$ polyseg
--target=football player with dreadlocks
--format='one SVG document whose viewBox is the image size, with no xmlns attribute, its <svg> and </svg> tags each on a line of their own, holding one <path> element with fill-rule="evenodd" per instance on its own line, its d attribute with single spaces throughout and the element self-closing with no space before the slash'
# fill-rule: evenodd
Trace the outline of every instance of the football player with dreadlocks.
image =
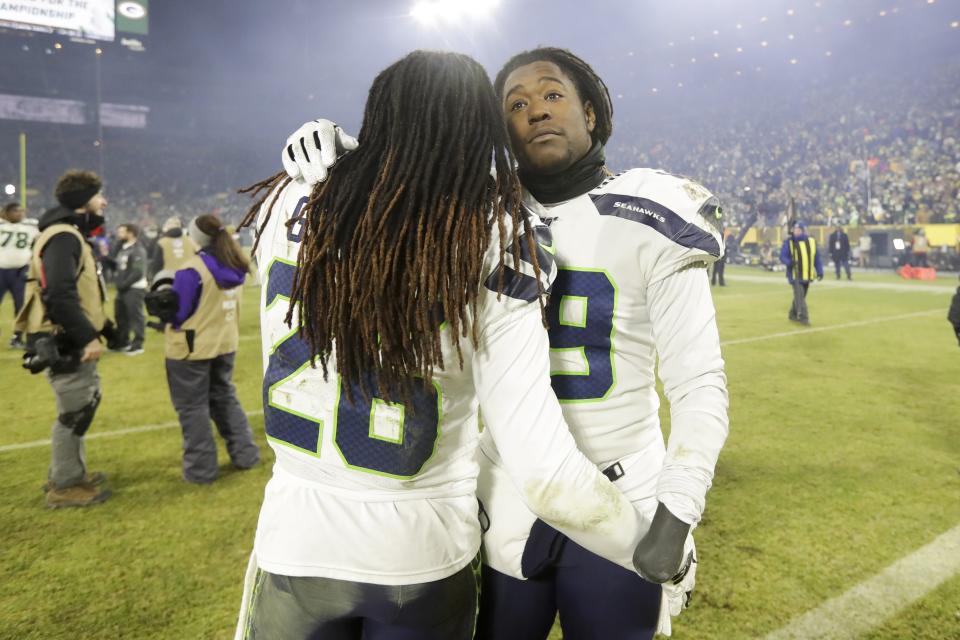
<svg viewBox="0 0 960 640">
<path fill-rule="evenodd" d="M 559 272 L 548 305 L 552 383 L 579 447 L 654 523 L 635 554 L 635 566 L 644 579 L 583 549 L 529 511 L 503 476 L 502 452 L 491 438 L 484 438 L 479 494 L 491 520 L 484 538 L 484 570 L 477 638 L 546 639 L 558 611 L 565 638 L 650 638 L 656 630 L 670 634 L 670 618 L 685 606 L 694 582 L 695 564 L 691 532 L 701 518 L 716 462 L 728 431 L 726 381 L 706 266 L 722 256 L 718 200 L 696 182 L 651 169 L 632 169 L 614 176 L 605 167 L 604 146 L 613 132 L 613 110 L 606 85 L 586 62 L 565 49 L 544 47 L 513 56 L 498 73 L 495 84 L 509 131 L 527 204 L 551 227 Z M 282 159 L 289 176 L 322 179 L 326 165 L 335 160 L 334 144 L 341 133 L 329 120 L 308 123 L 290 137 Z M 671 432 L 665 447 L 658 414 L 657 365 L 671 412 Z"/>
<path fill-rule="evenodd" d="M 279 174 L 247 189 L 261 196 L 243 224 L 257 224 L 256 254 L 262 279 L 265 429 L 276 456 L 274 473 L 265 490 L 237 637 L 391 640 L 467 640 L 473 636 L 476 611 L 475 578 L 470 564 L 480 548 L 481 526 L 476 496 L 480 409 L 487 438 L 496 443 L 507 480 L 527 509 L 580 544 L 627 568 L 649 523 L 575 446 L 550 383 L 548 341 L 541 304 L 554 272 L 549 231 L 524 210 L 497 97 L 483 67 L 465 55 L 415 51 L 379 74 L 370 88 L 358 150 L 343 158 L 327 181 L 312 187 Z"/>
</svg>

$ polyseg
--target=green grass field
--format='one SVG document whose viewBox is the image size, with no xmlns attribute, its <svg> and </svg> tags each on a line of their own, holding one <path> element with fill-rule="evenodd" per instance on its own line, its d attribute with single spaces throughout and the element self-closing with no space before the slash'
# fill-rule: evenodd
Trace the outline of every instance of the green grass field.
<svg viewBox="0 0 960 640">
<path fill-rule="evenodd" d="M 856 282 L 814 284 L 809 299 L 813 328 L 804 330 L 785 319 L 790 293 L 782 274 L 730 268 L 729 287 L 714 289 L 731 397 L 731 430 L 697 538 L 701 561 L 693 606 L 675 621 L 674 638 L 760 638 L 844 592 L 960 524 L 960 352 L 945 317 L 956 276 L 929 283 L 904 283 L 891 274 L 855 274 Z M 247 288 L 243 310 L 243 335 L 234 378 L 267 463 L 242 474 L 223 465 L 221 477 L 213 486 L 190 486 L 180 480 L 180 437 L 166 389 L 160 336 L 149 335 L 146 354 L 134 358 L 109 353 L 101 363 L 104 399 L 86 447 L 90 469 L 107 471 L 115 494 L 109 502 L 90 509 L 47 511 L 41 489 L 50 450 L 44 443 L 12 449 L 10 445 L 46 440 L 55 413 L 52 393 L 42 376 L 31 376 L 19 368 L 19 352 L 0 350 L 3 395 L 0 399 L 0 523 L 0 638 L 106 638 L 168 639 L 231 638 L 260 500 L 273 458 L 264 441 L 259 389 L 261 373 L 255 287 Z M 886 620 L 878 620 L 863 638 L 960 638 L 960 574 Z M 110 432 L 145 425 L 158 427 L 111 437 Z M 11 313 L 9 300 L 0 311 L 5 324 Z"/>
</svg>

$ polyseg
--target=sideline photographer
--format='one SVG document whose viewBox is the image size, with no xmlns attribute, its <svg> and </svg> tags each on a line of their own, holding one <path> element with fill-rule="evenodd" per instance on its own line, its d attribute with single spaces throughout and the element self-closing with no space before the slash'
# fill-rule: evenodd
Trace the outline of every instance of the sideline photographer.
<svg viewBox="0 0 960 640">
<path fill-rule="evenodd" d="M 46 486 L 46 505 L 51 508 L 87 506 L 105 501 L 112 493 L 103 484 L 105 477 L 101 472 L 88 473 L 85 462 L 84 436 L 93 420 L 101 398 L 97 363 L 104 351 L 99 337 L 113 328 L 106 315 L 104 286 L 93 251 L 86 238 L 105 221 L 102 214 L 107 202 L 101 192 L 102 182 L 94 172 L 70 170 L 58 180 L 54 193 L 61 206 L 46 211 L 39 220 L 39 232 L 29 264 L 26 301 L 16 321 L 16 329 L 25 333 L 27 342 L 23 366 L 35 374 L 44 370 L 56 397 L 58 416 L 51 430 L 51 461 Z"/>
<path fill-rule="evenodd" d="M 174 273 L 171 284 L 169 272 L 158 273 L 146 301 L 148 312 L 167 324 L 165 331 L 166 374 L 172 402 L 177 412 L 183 435 L 182 476 L 188 482 L 202 484 L 213 482 L 218 477 L 217 448 L 210 427 L 211 418 L 224 439 L 231 462 L 237 469 L 247 469 L 259 463 L 259 452 L 245 413 L 237 398 L 232 379 L 236 351 L 239 343 L 239 299 L 242 285 L 249 270 L 249 261 L 218 217 L 212 215 L 203 215 L 191 222 L 188 234 L 201 250 Z"/>
</svg>

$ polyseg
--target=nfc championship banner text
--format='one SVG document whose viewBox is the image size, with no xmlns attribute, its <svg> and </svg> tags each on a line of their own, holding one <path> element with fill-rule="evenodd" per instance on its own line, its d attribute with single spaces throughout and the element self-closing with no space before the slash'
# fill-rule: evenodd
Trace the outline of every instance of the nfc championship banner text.
<svg viewBox="0 0 960 640">
<path fill-rule="evenodd" d="M 115 36 L 115 0 L 0 0 L 0 26 L 38 31 L 62 33 L 68 35 L 103 40 L 113 40 Z"/>
</svg>

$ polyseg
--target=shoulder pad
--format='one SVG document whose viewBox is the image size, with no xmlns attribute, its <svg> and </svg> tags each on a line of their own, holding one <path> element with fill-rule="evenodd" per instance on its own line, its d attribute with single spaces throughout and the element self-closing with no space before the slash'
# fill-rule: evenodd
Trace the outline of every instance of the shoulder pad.
<svg viewBox="0 0 960 640">
<path fill-rule="evenodd" d="M 683 247 L 701 250 L 715 257 L 722 255 L 722 245 L 720 241 L 720 216 L 722 212 L 718 199 L 705 188 L 693 180 L 652 169 L 633 169 L 610 178 L 589 194 L 600 215 L 610 215 L 643 224 Z"/>
<path fill-rule="evenodd" d="M 38 226 L 38 220 L 33 218 L 25 218 L 21 223 L 33 226 Z"/>
</svg>

